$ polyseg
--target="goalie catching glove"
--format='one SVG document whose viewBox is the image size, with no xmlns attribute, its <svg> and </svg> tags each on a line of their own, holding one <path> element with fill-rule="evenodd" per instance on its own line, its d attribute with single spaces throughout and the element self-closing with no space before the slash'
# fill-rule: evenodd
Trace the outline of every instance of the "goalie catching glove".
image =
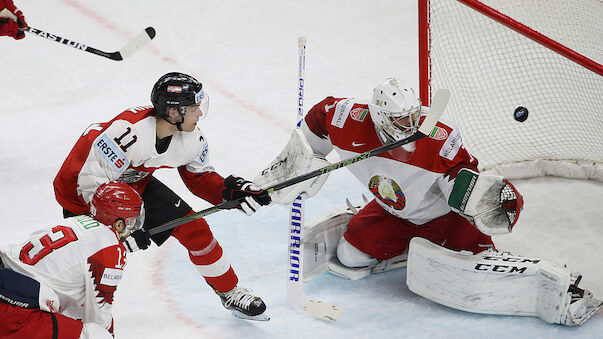
<svg viewBox="0 0 603 339">
<path fill-rule="evenodd" d="M 227 201 L 242 199 L 240 204 L 236 207 L 248 215 L 252 215 L 254 213 L 262 206 L 269 205 L 271 202 L 271 198 L 268 192 L 260 188 L 254 183 L 237 176 L 231 175 L 224 180 L 225 188 L 222 193 L 223 198 Z"/>
<path fill-rule="evenodd" d="M 293 131 L 288 143 L 282 151 L 253 181 L 262 187 L 267 188 L 286 180 L 326 166 L 330 164 L 323 156 L 314 152 L 301 130 L 297 129 Z M 285 206 L 291 204 L 300 194 L 305 193 L 308 198 L 318 193 L 324 183 L 328 177 L 328 173 L 322 175 L 276 191 L 271 194 L 272 200 L 277 204 Z"/>
<path fill-rule="evenodd" d="M 448 204 L 473 222 L 478 229 L 483 233 L 487 235 L 493 235 L 510 233 L 512 228 L 518 220 L 521 211 L 523 207 L 523 198 L 512 184 L 504 178 L 496 175 L 482 174 L 466 169 L 462 169 L 458 174 L 448 201 Z"/>
</svg>

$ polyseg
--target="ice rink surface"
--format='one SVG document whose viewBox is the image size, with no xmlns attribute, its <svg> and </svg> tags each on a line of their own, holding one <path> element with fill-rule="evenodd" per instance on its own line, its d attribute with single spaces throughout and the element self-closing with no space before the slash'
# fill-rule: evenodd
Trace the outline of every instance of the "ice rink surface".
<svg viewBox="0 0 603 339">
<path fill-rule="evenodd" d="M 308 36 L 305 102 L 306 110 L 326 96 L 369 98 L 372 88 L 388 76 L 397 76 L 418 87 L 416 1 L 412 0 L 202 1 L 115 0 L 95 1 L 57 0 L 15 0 L 31 26 L 107 51 L 116 51 L 148 25 L 157 29 L 157 36 L 148 46 L 125 61 L 117 62 L 32 36 L 20 41 L 0 37 L 1 92 L 0 109 L 3 125 L 0 137 L 0 173 L 2 180 L 0 199 L 1 242 L 18 242 L 34 230 L 51 227 L 62 220 L 60 207 L 55 201 L 51 182 L 76 139 L 90 123 L 107 121 L 130 106 L 148 105 L 152 84 L 164 73 L 178 71 L 192 74 L 202 82 L 211 99 L 209 116 L 199 124 L 210 140 L 211 161 L 219 173 L 253 177 L 283 148 L 294 126 L 297 107 L 297 36 Z M 476 315 L 443 307 L 411 293 L 406 286 L 404 269 L 351 282 L 325 273 L 304 287 L 310 297 L 345 307 L 345 312 L 337 322 L 323 322 L 292 311 L 285 302 L 288 210 L 274 205 L 247 218 L 237 211 L 218 212 L 207 219 L 238 274 L 241 286 L 251 288 L 267 302 L 270 322 L 248 322 L 231 317 L 188 260 L 186 251 L 175 241 L 128 256 L 128 266 L 115 300 L 114 311 L 116 338 L 555 338 L 595 338 L 603 334 L 603 311 L 577 329 L 548 324 L 537 318 Z M 585 275 L 582 284 L 603 298 L 603 183 L 547 177 L 515 181 L 527 203 L 513 234 L 495 238 L 496 245 L 515 254 L 553 260 Z M 307 202 L 308 218 L 343 205 L 346 197 L 357 203 L 367 191 L 345 170 L 334 171 L 321 193 Z M 174 189 L 196 210 L 210 206 L 187 191 L 174 170 L 159 170 L 155 175 Z"/>
</svg>

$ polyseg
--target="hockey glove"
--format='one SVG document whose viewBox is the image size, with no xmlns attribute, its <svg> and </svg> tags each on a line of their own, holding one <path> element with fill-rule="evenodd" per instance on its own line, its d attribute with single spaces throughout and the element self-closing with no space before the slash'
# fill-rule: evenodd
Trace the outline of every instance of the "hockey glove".
<svg viewBox="0 0 603 339">
<path fill-rule="evenodd" d="M 254 182 L 261 187 L 269 187 L 286 180 L 326 166 L 330 165 L 323 155 L 314 152 L 303 133 L 300 129 L 295 129 L 292 134 L 288 143 L 278 156 L 257 176 L 254 178 Z M 291 204 L 300 194 L 305 193 L 307 199 L 318 193 L 328 177 L 328 173 L 309 180 L 306 180 L 294 185 L 286 187 L 272 193 L 271 198 L 274 203 L 285 206 Z"/>
<path fill-rule="evenodd" d="M 15 7 L 12 0 L 0 0 L 0 36 L 4 35 L 13 37 L 13 38 L 18 40 L 25 38 L 25 32 L 22 30 L 28 27 L 22 12 Z"/>
<path fill-rule="evenodd" d="M 129 252 L 134 252 L 140 250 L 145 250 L 150 246 L 151 242 L 150 237 L 148 232 L 143 229 L 139 229 L 131 233 L 130 236 L 126 238 L 123 242 L 125 246 Z"/>
<path fill-rule="evenodd" d="M 236 207 L 248 215 L 252 215 L 254 213 L 262 206 L 268 205 L 272 202 L 268 191 L 263 190 L 253 183 L 240 177 L 231 175 L 224 180 L 225 188 L 222 193 L 223 198 L 227 201 L 233 200 L 242 199 L 241 203 Z"/>
<path fill-rule="evenodd" d="M 523 198 L 512 184 L 507 180 L 501 176 L 485 174 L 480 174 L 463 168 L 458 174 L 455 180 L 454 186 L 449 198 L 448 204 L 472 221 L 481 232 L 487 235 L 493 235 L 510 233 L 518 219 L 523 206 Z"/>
</svg>

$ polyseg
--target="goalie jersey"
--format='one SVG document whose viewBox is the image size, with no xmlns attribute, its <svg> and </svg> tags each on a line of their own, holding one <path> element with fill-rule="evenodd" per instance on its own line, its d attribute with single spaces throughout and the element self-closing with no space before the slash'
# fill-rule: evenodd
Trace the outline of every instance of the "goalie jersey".
<svg viewBox="0 0 603 339">
<path fill-rule="evenodd" d="M 112 180 L 121 181 L 131 185 L 141 196 L 154 170 L 161 168 L 178 168 L 181 178 L 192 193 L 214 204 L 222 203 L 223 178 L 209 165 L 208 143 L 203 133 L 197 128 L 191 132 L 178 132 L 170 137 L 168 147 L 160 153 L 156 148 L 156 118 L 152 106 L 129 108 L 109 122 L 92 124 L 83 133 L 63 164 L 54 181 L 55 196 L 61 206 L 74 214 L 87 214 L 89 210 L 89 203 L 96 189 L 100 184 Z"/>
<path fill-rule="evenodd" d="M 463 147 L 460 133 L 453 125 L 439 122 L 430 135 L 415 142 L 413 151 L 406 151 L 400 148 L 360 161 L 347 167 L 354 176 L 374 194 L 378 203 L 390 213 L 418 225 L 420 225 L 450 212 L 451 208 L 447 202 L 457 174 L 463 167 L 477 171 L 478 161 Z M 334 149 L 343 160 L 379 147 L 383 145 L 378 135 L 370 115 L 368 105 L 353 98 L 340 98 L 328 97 L 308 111 L 305 119 L 304 134 L 315 152 L 325 155 Z"/>
<path fill-rule="evenodd" d="M 117 286 L 121 279 L 126 262 L 126 250 L 115 231 L 88 216 L 79 216 L 65 219 L 63 223 L 48 230 L 33 233 L 27 241 L 17 245 L 6 245 L 0 248 L 0 256 L 5 266 L 19 273 L 34 279 L 55 293 L 52 298 L 46 300 L 45 308 L 72 318 L 81 319 L 83 323 L 91 322 L 95 323 L 112 332 L 112 319 L 111 310 Z"/>
</svg>

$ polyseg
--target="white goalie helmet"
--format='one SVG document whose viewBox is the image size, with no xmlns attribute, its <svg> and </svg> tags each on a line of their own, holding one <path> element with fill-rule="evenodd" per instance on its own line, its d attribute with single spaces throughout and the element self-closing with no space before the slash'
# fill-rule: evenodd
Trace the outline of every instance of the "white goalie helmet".
<svg viewBox="0 0 603 339">
<path fill-rule="evenodd" d="M 377 133 L 384 144 L 394 142 L 405 138 L 411 135 L 418 129 L 421 112 L 421 102 L 415 94 L 412 88 L 402 81 L 395 78 L 388 78 L 387 80 L 375 87 L 369 106 L 370 115 L 376 127 Z"/>
</svg>

